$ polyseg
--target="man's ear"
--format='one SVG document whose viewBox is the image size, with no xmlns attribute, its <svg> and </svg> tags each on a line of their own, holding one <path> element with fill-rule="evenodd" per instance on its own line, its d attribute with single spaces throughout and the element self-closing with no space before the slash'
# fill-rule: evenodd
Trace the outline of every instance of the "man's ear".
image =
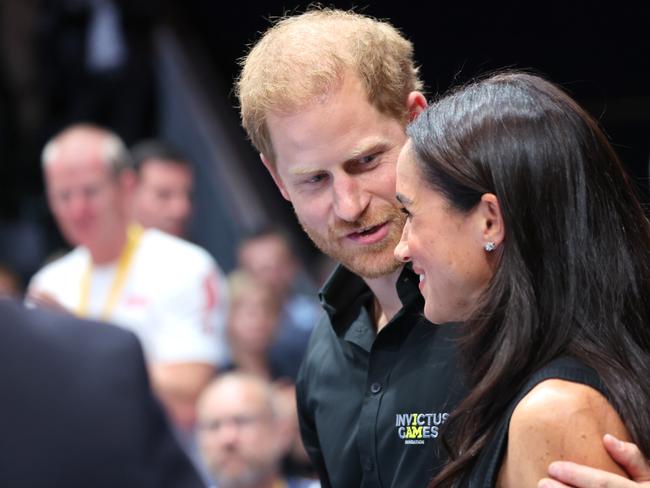
<svg viewBox="0 0 650 488">
<path fill-rule="evenodd" d="M 407 100 L 407 108 L 409 116 L 409 122 L 413 121 L 427 106 L 427 102 L 426 99 L 422 93 L 418 91 L 413 91 L 408 94 Z"/>
<path fill-rule="evenodd" d="M 505 237 L 505 226 L 498 199 L 493 193 L 486 193 L 482 195 L 479 205 L 479 214 L 481 219 L 482 235 L 482 239 L 484 243 L 493 242 L 497 248 L 501 245 Z"/>
<path fill-rule="evenodd" d="M 268 158 L 262 153 L 260 153 L 260 158 L 262 162 L 266 168 L 269 172 L 275 183 L 282 195 L 286 200 L 290 201 L 290 198 L 285 186 L 278 175 L 277 170 L 274 164 L 270 162 Z"/>
</svg>

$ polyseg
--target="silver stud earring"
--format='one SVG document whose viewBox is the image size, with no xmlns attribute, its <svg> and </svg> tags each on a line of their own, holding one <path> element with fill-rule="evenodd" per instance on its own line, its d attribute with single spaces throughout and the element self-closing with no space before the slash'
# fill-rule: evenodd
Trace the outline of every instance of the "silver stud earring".
<svg viewBox="0 0 650 488">
<path fill-rule="evenodd" d="M 485 251 L 490 252 L 491 252 L 496 248 L 496 244 L 492 241 L 489 241 L 485 243 L 484 246 Z"/>
</svg>

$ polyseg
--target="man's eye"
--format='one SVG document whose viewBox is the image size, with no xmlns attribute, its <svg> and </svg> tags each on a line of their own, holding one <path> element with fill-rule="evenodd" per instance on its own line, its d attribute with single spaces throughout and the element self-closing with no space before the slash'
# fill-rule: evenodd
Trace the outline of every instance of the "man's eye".
<svg viewBox="0 0 650 488">
<path fill-rule="evenodd" d="M 83 190 L 83 194 L 85 198 L 93 198 L 99 194 L 100 190 L 100 188 L 95 186 L 88 186 L 90 187 L 85 187 Z"/>
<path fill-rule="evenodd" d="M 321 182 L 326 178 L 326 174 L 318 174 L 311 176 L 305 180 L 305 183 L 313 185 L 313 184 L 317 184 Z"/>
<path fill-rule="evenodd" d="M 171 199 L 173 195 L 171 191 L 165 190 L 160 190 L 155 193 L 156 199 L 166 201 L 171 200 Z"/>
<path fill-rule="evenodd" d="M 373 154 L 371 155 L 370 155 L 359 158 L 359 160 L 358 160 L 360 164 L 367 164 L 371 163 L 376 159 L 377 155 L 378 154 Z"/>
<path fill-rule="evenodd" d="M 400 210 L 406 217 L 408 219 L 410 219 L 412 215 L 405 207 L 401 207 Z"/>
<path fill-rule="evenodd" d="M 70 200 L 71 196 L 70 192 L 60 192 L 62 193 L 55 194 L 55 200 L 56 200 L 61 203 L 66 203 Z"/>
</svg>

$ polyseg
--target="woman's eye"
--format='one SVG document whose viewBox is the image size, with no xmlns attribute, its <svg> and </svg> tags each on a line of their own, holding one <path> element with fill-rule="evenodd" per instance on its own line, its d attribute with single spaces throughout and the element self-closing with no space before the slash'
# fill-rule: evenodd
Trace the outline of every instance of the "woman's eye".
<svg viewBox="0 0 650 488">
<path fill-rule="evenodd" d="M 401 207 L 400 210 L 406 217 L 408 219 L 412 218 L 411 217 L 411 213 L 404 207 Z"/>
</svg>

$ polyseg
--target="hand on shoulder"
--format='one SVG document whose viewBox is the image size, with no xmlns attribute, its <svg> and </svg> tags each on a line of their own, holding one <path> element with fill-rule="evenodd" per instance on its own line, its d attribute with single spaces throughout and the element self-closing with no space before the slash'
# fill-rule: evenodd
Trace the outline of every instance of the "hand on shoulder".
<svg viewBox="0 0 650 488">
<path fill-rule="evenodd" d="M 625 469 L 627 473 L 632 479 L 587 466 L 565 461 L 552 462 L 548 469 L 548 474 L 552 477 L 540 480 L 537 488 L 588 488 L 592 487 L 613 488 L 650 488 L 650 462 L 646 460 L 637 446 L 631 443 L 621 441 L 612 435 L 606 434 L 603 438 L 603 444 L 614 460 Z"/>
<path fill-rule="evenodd" d="M 31 306 L 47 308 L 55 311 L 72 315 L 72 312 L 63 305 L 60 302 L 55 296 L 50 293 L 33 288 L 30 288 L 27 293 L 25 300 L 26 303 Z"/>
</svg>

